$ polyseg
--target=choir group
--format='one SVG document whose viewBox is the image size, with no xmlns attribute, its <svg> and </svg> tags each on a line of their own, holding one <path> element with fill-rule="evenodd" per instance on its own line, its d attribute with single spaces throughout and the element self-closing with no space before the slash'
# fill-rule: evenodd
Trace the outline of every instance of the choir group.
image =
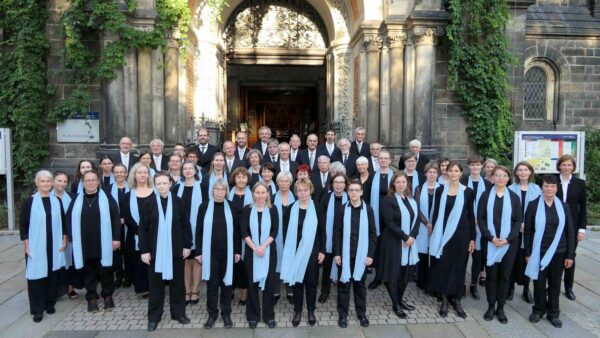
<svg viewBox="0 0 600 338">
<path fill-rule="evenodd" d="M 523 300 L 534 305 L 529 320 L 536 323 L 545 315 L 554 327 L 560 327 L 559 300 L 563 271 L 565 295 L 574 301 L 573 289 L 575 248 L 585 236 L 586 216 L 585 182 L 572 176 L 576 162 L 569 154 L 561 157 L 556 164 L 560 175 L 544 175 L 539 186 L 531 164 L 520 161 L 513 170 L 477 156 L 468 159 L 469 175 L 463 175 L 463 164 L 443 158 L 435 164 L 420 152 L 420 141 L 413 140 L 394 171 L 390 154 L 377 143 L 366 143 L 364 127 L 355 129 L 353 142 L 328 130 L 321 145 L 316 134 L 307 135 L 305 149 L 297 135 L 283 143 L 271 138 L 271 130 L 266 126 L 259 129 L 259 142 L 247 149 L 247 133 L 237 132 L 236 142 L 224 141 L 221 150 L 208 142 L 208 131 L 200 127 L 197 144 L 186 148 L 179 143 L 171 155 L 163 154 L 163 142 L 153 139 L 149 151 L 133 155 L 131 138 L 121 138 L 119 155 L 101 157 L 98 169 L 93 161 L 81 160 L 68 193 L 68 174 L 40 170 L 34 179 L 38 190 L 21 207 L 20 230 L 26 253 L 26 273 L 31 313 L 35 322 L 42 321 L 44 311 L 53 314 L 58 296 L 78 297 L 76 290 L 85 288 L 88 312 L 114 309 L 113 289 L 133 285 L 136 293 L 148 301 L 148 331 L 155 330 L 163 314 L 166 284 L 169 288 L 170 318 L 183 324 L 190 323 L 185 307 L 198 303 L 201 280 L 205 281 L 208 319 L 203 327 L 212 329 L 220 314 L 225 328 L 231 327 L 233 289 L 240 288 L 240 304 L 245 305 L 249 326 L 254 329 L 261 320 L 270 328 L 276 327 L 275 306 L 283 293 L 293 305 L 293 327 L 300 325 L 305 301 L 309 326 L 316 325 L 317 290 L 320 283 L 319 303 L 326 303 L 333 283 L 337 288 L 338 326 L 347 327 L 351 286 L 359 325 L 367 327 L 366 292 L 385 284 L 396 316 L 404 319 L 416 307 L 403 299 L 409 281 L 440 302 L 439 315 L 445 318 L 451 305 L 458 317 L 467 317 L 460 300 L 466 295 L 465 279 L 469 256 L 472 260 L 469 290 L 473 298 L 480 299 L 477 285 L 484 285 L 489 308 L 482 317 L 507 323 L 504 305 L 513 298 L 515 283 L 523 287 Z M 372 282 L 366 286 L 367 274 L 375 274 Z M 528 286 L 533 280 L 533 296 Z"/>
</svg>

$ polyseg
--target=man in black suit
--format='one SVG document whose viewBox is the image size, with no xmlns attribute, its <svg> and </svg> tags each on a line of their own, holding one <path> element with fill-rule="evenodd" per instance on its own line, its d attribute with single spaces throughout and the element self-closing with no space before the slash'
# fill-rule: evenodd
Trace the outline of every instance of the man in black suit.
<svg viewBox="0 0 600 338">
<path fill-rule="evenodd" d="M 365 142 L 366 130 L 362 127 L 356 127 L 354 134 L 355 140 L 351 143 L 350 152 L 356 154 L 358 157 L 363 156 L 369 159 L 370 157 L 370 144 L 367 142 Z"/>
<path fill-rule="evenodd" d="M 268 148 L 268 142 L 271 137 L 271 130 L 270 128 L 266 126 L 261 126 L 263 127 L 260 127 L 258 132 L 259 136 L 259 142 L 256 143 L 252 145 L 252 149 L 256 149 L 260 151 L 263 156 L 263 158 L 266 156 Z"/>
<path fill-rule="evenodd" d="M 296 177 L 297 163 L 290 160 L 290 146 L 287 142 L 283 142 L 278 145 L 279 159 L 276 164 L 275 162 L 276 169 L 278 173 L 283 172 L 290 172 L 290 173 L 295 181 Z"/>
<path fill-rule="evenodd" d="M 300 138 L 297 134 L 293 134 L 290 138 L 290 157 L 291 161 L 298 163 L 298 159 L 297 157 L 300 150 L 301 143 L 301 139 Z"/>
<path fill-rule="evenodd" d="M 328 192 L 329 183 L 331 178 L 331 176 L 329 172 L 330 160 L 326 155 L 319 156 L 317 161 L 318 165 L 318 170 L 312 171 L 311 178 L 314 187 L 314 191 L 312 196 L 314 203 L 320 203 L 321 197 Z"/>
<path fill-rule="evenodd" d="M 271 163 L 275 165 L 278 161 L 279 157 L 278 150 L 279 143 L 277 139 L 271 138 L 267 143 L 267 155 L 263 157 L 263 161 L 262 164 Z"/>
<path fill-rule="evenodd" d="M 236 158 L 235 154 L 236 152 L 236 147 L 232 141 L 227 140 L 223 143 L 222 150 L 225 155 L 225 168 L 227 173 L 233 172 L 236 168 L 241 167 L 245 167 L 245 162 L 242 161 Z"/>
<path fill-rule="evenodd" d="M 157 171 L 164 170 L 168 170 L 169 155 L 163 154 L 164 145 L 163 141 L 159 139 L 153 139 L 150 143 L 150 147 L 152 155 L 152 160 L 151 167 Z"/>
<path fill-rule="evenodd" d="M 247 133 L 243 131 L 238 131 L 236 135 L 236 141 L 237 145 L 235 153 L 235 157 L 239 160 L 241 160 L 245 162 L 247 167 L 248 166 L 248 162 L 247 161 L 246 156 L 249 150 L 247 147 Z"/>
<path fill-rule="evenodd" d="M 379 164 L 379 153 L 381 150 L 381 144 L 376 142 L 370 144 L 370 161 L 368 169 L 371 174 L 372 174 L 380 169 Z"/>
<path fill-rule="evenodd" d="M 138 159 L 136 155 L 134 155 L 131 151 L 133 144 L 132 140 L 126 136 L 122 137 L 119 143 L 120 150 L 118 155 L 113 156 L 115 164 L 123 164 L 128 170 L 136 163 Z"/>
<path fill-rule="evenodd" d="M 320 144 L 317 149 L 318 149 L 319 153 L 323 154 L 327 156 L 331 159 L 335 156 L 339 154 L 340 152 L 339 148 L 336 146 L 335 142 L 336 136 L 336 132 L 332 129 L 328 129 L 325 134 L 325 142 L 324 144 Z"/>
<path fill-rule="evenodd" d="M 346 175 L 349 177 L 354 177 L 357 172 L 356 161 L 359 157 L 357 155 L 350 152 L 350 141 L 346 138 L 341 138 L 338 142 L 339 153 L 332 157 L 332 162 L 341 162 L 346 169 Z"/>
<path fill-rule="evenodd" d="M 206 171 L 210 170 L 210 165 L 214 154 L 219 151 L 217 147 L 209 143 L 209 135 L 208 130 L 204 127 L 200 127 L 198 131 L 198 147 L 197 145 L 198 153 L 198 165 L 202 167 Z"/>
<path fill-rule="evenodd" d="M 296 160 L 297 164 L 306 164 L 310 167 L 312 172 L 317 171 L 317 161 L 320 155 L 325 155 L 318 152 L 317 148 L 318 142 L 318 138 L 316 134 L 308 134 L 306 142 L 308 147 L 299 151 Z"/>
<path fill-rule="evenodd" d="M 421 146 L 421 142 L 415 139 L 409 142 L 409 151 L 416 155 L 417 160 L 416 171 L 424 175 L 424 168 L 426 164 L 430 161 L 428 157 L 424 154 L 420 154 Z M 398 166 L 399 170 L 405 170 L 405 160 L 402 156 L 399 161 Z"/>
</svg>

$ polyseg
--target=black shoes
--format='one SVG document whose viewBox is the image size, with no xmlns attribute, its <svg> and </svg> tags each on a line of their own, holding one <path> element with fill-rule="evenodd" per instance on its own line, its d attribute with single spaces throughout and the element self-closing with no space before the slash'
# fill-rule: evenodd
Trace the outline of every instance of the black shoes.
<svg viewBox="0 0 600 338">
<path fill-rule="evenodd" d="M 131 287 L 132 283 L 128 278 L 124 278 L 123 283 L 122 281 L 122 286 L 125 288 Z"/>
<path fill-rule="evenodd" d="M 462 318 L 466 318 L 467 316 L 467 315 L 462 306 L 460 299 L 454 299 L 454 301 L 453 306 L 457 315 Z"/>
<path fill-rule="evenodd" d="M 536 323 L 539 322 L 542 317 L 542 316 L 539 315 L 535 313 L 531 313 L 529 317 L 529 321 L 532 323 Z"/>
<path fill-rule="evenodd" d="M 344 318 L 339 318 L 338 322 L 338 326 L 341 328 L 347 328 L 348 324 L 347 320 L 344 316 Z"/>
<path fill-rule="evenodd" d="M 315 316 L 314 311 L 308 311 L 308 323 L 311 327 L 312 326 L 316 325 L 317 321 Z"/>
<path fill-rule="evenodd" d="M 148 322 L 147 330 L 150 332 L 155 331 L 158 325 L 158 323 L 156 322 Z"/>
<path fill-rule="evenodd" d="M 441 298 L 441 303 L 439 311 L 439 315 L 442 317 L 446 317 L 448 312 L 448 301 L 447 297 L 442 295 Z"/>
<path fill-rule="evenodd" d="M 377 288 L 382 282 L 379 280 L 375 279 L 368 285 L 368 289 L 371 290 L 373 290 Z"/>
<path fill-rule="evenodd" d="M 485 286 L 486 278 L 485 276 L 480 276 L 478 282 L 479 280 L 479 285 L 481 286 Z"/>
<path fill-rule="evenodd" d="M 480 295 L 477 288 L 477 285 L 471 285 L 470 287 L 470 291 L 472 298 L 476 299 L 474 300 L 478 300 L 480 299 Z"/>
<path fill-rule="evenodd" d="M 288 294 L 286 297 L 287 297 L 289 304 L 292 304 L 292 306 L 294 302 L 293 301 L 293 296 L 292 294 Z"/>
<path fill-rule="evenodd" d="M 104 309 L 105 311 L 109 311 L 115 308 L 115 304 L 113 299 L 111 296 L 104 298 Z"/>
<path fill-rule="evenodd" d="M 229 315 L 224 315 L 226 316 L 222 316 L 223 321 L 225 329 L 229 329 L 233 327 L 233 323 Z"/>
<path fill-rule="evenodd" d="M 547 316 L 547 319 L 550 321 L 551 325 L 555 327 L 556 328 L 562 328 L 562 322 L 559 318 L 555 318 L 553 317 Z"/>
<path fill-rule="evenodd" d="M 572 289 L 566 289 L 565 292 L 565 294 L 568 299 L 573 301 L 576 300 L 576 296 L 573 291 Z M 562 327 L 562 324 L 561 325 Z"/>
<path fill-rule="evenodd" d="M 524 287 L 522 297 L 524 301 L 530 304 L 533 304 L 533 297 L 528 287 Z"/>
<path fill-rule="evenodd" d="M 319 303 L 320 303 L 324 304 L 323 303 L 327 302 L 328 296 L 330 295 L 321 294 L 318 299 Z"/>
<path fill-rule="evenodd" d="M 509 289 L 509 291 L 506 299 L 509 301 L 512 301 L 514 296 L 514 286 L 510 286 Z"/>
<path fill-rule="evenodd" d="M 401 301 L 400 306 L 403 310 L 410 311 L 415 310 L 415 306 L 409 304 L 405 302 L 402 302 Z"/>
<path fill-rule="evenodd" d="M 88 301 L 88 305 L 87 308 L 88 312 L 95 312 L 99 311 L 99 307 L 96 299 L 93 299 Z"/>
<path fill-rule="evenodd" d="M 54 306 L 53 306 L 48 308 L 47 307 L 46 312 L 49 314 L 54 314 L 56 311 Z"/>
<path fill-rule="evenodd" d="M 250 328 L 253 329 L 255 329 L 257 326 L 258 322 L 256 321 L 249 321 L 248 323 Z"/>
<path fill-rule="evenodd" d="M 403 311 L 402 307 L 398 305 L 394 305 L 393 308 L 394 312 L 397 316 L 398 317 L 402 319 L 407 318 L 407 316 L 405 312 Z"/>
<path fill-rule="evenodd" d="M 43 317 L 43 313 L 39 314 L 37 314 L 33 316 L 33 321 L 37 323 L 42 321 Z"/>
<path fill-rule="evenodd" d="M 369 321 L 367 317 L 363 315 L 364 316 L 359 317 L 359 321 L 361 326 L 364 327 L 368 327 L 369 325 Z"/>
<path fill-rule="evenodd" d="M 301 319 L 302 313 L 300 310 L 299 312 L 295 312 L 294 317 L 293 315 L 292 323 L 293 327 L 298 327 L 300 323 Z"/>
<path fill-rule="evenodd" d="M 267 320 L 267 324 L 266 322 L 268 328 L 272 328 L 271 329 L 276 327 L 276 321 L 274 320 L 269 320 L 268 322 Z"/>
<path fill-rule="evenodd" d="M 190 319 L 186 316 L 184 314 L 184 316 L 177 318 L 171 318 L 179 323 L 185 325 L 190 323 Z"/>
<path fill-rule="evenodd" d="M 489 309 L 484 313 L 483 319 L 484 317 L 484 320 L 489 321 L 493 320 L 495 312 L 495 309 L 493 305 L 491 305 L 487 308 Z"/>
<path fill-rule="evenodd" d="M 496 316 L 497 316 L 500 323 L 505 324 L 508 322 L 507 316 L 505 314 L 503 308 L 499 307 L 498 308 L 496 311 Z"/>
<path fill-rule="evenodd" d="M 217 318 L 215 317 L 209 317 L 205 324 L 204 325 L 204 329 L 211 329 L 213 328 Z"/>
</svg>

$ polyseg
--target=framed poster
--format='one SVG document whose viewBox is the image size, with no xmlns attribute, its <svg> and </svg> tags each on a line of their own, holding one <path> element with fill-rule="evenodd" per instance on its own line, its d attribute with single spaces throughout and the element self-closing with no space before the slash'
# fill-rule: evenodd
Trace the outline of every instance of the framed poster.
<svg viewBox="0 0 600 338">
<path fill-rule="evenodd" d="M 576 169 L 574 173 L 579 174 L 580 178 L 585 179 L 584 159 L 585 153 L 585 132 L 527 131 L 519 131 L 515 133 L 513 162 L 515 164 L 521 161 L 527 161 L 534 167 L 536 174 L 559 173 L 556 169 L 556 164 L 559 157 L 566 154 L 574 156 L 576 161 Z"/>
<path fill-rule="evenodd" d="M 78 114 L 62 122 L 57 123 L 57 141 L 67 143 L 71 142 L 80 143 L 95 143 L 100 142 L 99 137 L 100 126 L 99 113 L 97 112 L 89 112 L 86 114 Z"/>
</svg>

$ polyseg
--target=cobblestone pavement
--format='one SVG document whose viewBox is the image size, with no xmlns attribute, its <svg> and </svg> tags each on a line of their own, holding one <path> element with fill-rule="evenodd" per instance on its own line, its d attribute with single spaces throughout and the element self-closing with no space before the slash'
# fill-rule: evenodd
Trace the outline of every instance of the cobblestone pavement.
<svg viewBox="0 0 600 338">
<path fill-rule="evenodd" d="M 481 300 L 476 301 L 469 297 L 462 300 L 469 317 L 463 319 L 450 312 L 447 318 L 440 318 L 437 314 L 438 304 L 435 299 L 424 294 L 411 283 L 406 293 L 405 299 L 416 306 L 416 310 L 408 312 L 408 319 L 400 319 L 391 311 L 391 303 L 383 285 L 373 291 L 368 291 L 368 306 L 367 313 L 371 323 L 369 328 L 359 327 L 351 300 L 348 330 L 337 328 L 336 292 L 334 287 L 328 301 L 324 304 L 317 303 L 317 326 L 310 328 L 306 322 L 306 309 L 299 328 L 291 329 L 292 305 L 283 297 L 276 306 L 277 329 L 271 330 L 260 324 L 257 330 L 249 330 L 245 317 L 245 307 L 238 305 L 238 291 L 233 304 L 232 318 L 235 328 L 226 331 L 220 319 L 213 330 L 203 330 L 202 325 L 207 320 L 205 290 L 202 286 L 200 304 L 187 306 L 187 314 L 192 322 L 186 326 L 171 320 L 167 302 L 162 320 L 157 331 L 150 334 L 146 331 L 147 302 L 134 294 L 132 288 L 118 289 L 115 293 L 116 308 L 110 312 L 87 313 L 82 290 L 78 300 L 60 299 L 56 307 L 57 313 L 53 315 L 46 315 L 41 323 L 33 323 L 30 316 L 24 275 L 23 248 L 17 233 L 0 233 L 0 337 L 7 337 L 144 337 L 148 336 L 207 337 L 341 337 L 430 337 L 434 336 L 451 337 L 544 337 L 555 336 L 600 337 L 600 232 L 588 232 L 588 238 L 580 244 L 578 250 L 575 292 L 578 298 L 575 302 L 567 300 L 563 295 L 560 299 L 561 315 L 564 325 L 562 329 L 555 329 L 545 319 L 534 325 L 526 320 L 532 308 L 520 298 L 520 287 L 516 290 L 514 300 L 507 304 L 506 311 L 509 318 L 509 325 L 500 324 L 497 320 L 489 322 L 483 320 L 482 315 L 487 307 L 484 288 L 480 287 Z"/>
</svg>

